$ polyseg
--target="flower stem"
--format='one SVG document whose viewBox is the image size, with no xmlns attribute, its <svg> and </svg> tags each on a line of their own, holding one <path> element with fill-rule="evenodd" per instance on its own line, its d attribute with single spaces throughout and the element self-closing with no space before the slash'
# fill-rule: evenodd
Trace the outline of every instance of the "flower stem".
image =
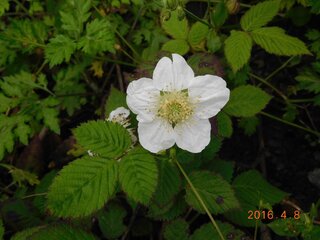
<svg viewBox="0 0 320 240">
<path fill-rule="evenodd" d="M 305 131 L 313 134 L 318 137 L 320 137 L 320 133 L 309 128 L 306 128 L 302 126 L 285 120 L 270 114 L 262 111 L 261 110 L 260 114 L 267 117 L 272 119 L 283 123 L 293 127 L 298 128 Z"/>
<path fill-rule="evenodd" d="M 180 163 L 178 161 L 176 157 L 176 150 L 173 148 L 171 148 L 170 153 L 171 158 L 172 158 L 185 178 L 189 185 L 191 189 L 195 195 L 197 199 L 205 211 L 209 218 L 212 224 L 217 231 L 221 239 L 221 240 L 225 240 L 225 239 L 221 231 L 213 217 L 196 189 L 185 171 L 184 170 Z"/>
</svg>

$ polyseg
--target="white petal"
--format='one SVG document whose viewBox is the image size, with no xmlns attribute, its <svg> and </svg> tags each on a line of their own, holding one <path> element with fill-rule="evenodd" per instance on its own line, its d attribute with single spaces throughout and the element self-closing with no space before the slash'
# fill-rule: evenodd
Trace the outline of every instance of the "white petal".
<svg viewBox="0 0 320 240">
<path fill-rule="evenodd" d="M 172 126 L 168 123 L 158 118 L 157 117 L 154 121 L 146 123 L 147 122 L 139 122 L 138 125 L 138 132 L 140 144 L 146 149 L 154 153 L 167 149 L 173 146 L 175 142 L 174 139 L 174 132 Z"/>
<path fill-rule="evenodd" d="M 161 58 L 157 64 L 153 73 L 153 78 L 155 86 L 160 90 L 167 91 L 179 91 L 188 88 L 190 81 L 194 78 L 194 74 L 192 69 L 187 63 L 183 57 L 177 54 L 172 54 L 172 61 L 167 57 Z"/>
<path fill-rule="evenodd" d="M 146 78 L 141 78 L 141 79 L 134 81 L 130 83 L 127 89 L 127 96 L 126 98 L 127 104 L 131 111 L 138 115 L 137 117 L 138 121 L 152 121 L 155 116 L 156 106 L 157 106 L 160 94 L 160 91 L 155 88 L 153 84 L 153 80 Z"/>
<path fill-rule="evenodd" d="M 177 146 L 183 149 L 193 153 L 198 153 L 202 151 L 209 143 L 210 141 L 211 125 L 208 119 L 199 119 L 195 117 L 194 117 L 189 120 L 183 123 L 177 124 L 174 129 L 175 135 L 175 139 Z"/>
<path fill-rule="evenodd" d="M 195 115 L 199 118 L 204 119 L 212 117 L 216 115 L 225 105 L 229 101 L 230 91 L 226 86 L 226 82 L 221 78 L 217 76 L 211 75 L 205 75 L 196 77 L 192 80 L 189 88 L 188 93 L 191 99 L 195 101 L 196 103 Z"/>
</svg>

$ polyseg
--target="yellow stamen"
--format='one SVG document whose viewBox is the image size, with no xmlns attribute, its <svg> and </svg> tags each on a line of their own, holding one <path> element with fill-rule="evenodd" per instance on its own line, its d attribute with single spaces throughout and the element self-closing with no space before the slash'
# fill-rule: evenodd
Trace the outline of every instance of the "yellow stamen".
<svg viewBox="0 0 320 240">
<path fill-rule="evenodd" d="M 158 116 L 166 120 L 171 124 L 174 126 L 178 123 L 183 122 L 186 120 L 193 114 L 194 106 L 190 101 L 188 95 L 187 91 L 182 91 L 178 92 L 162 92 L 161 96 L 160 97 L 159 105 L 157 113 Z"/>
</svg>

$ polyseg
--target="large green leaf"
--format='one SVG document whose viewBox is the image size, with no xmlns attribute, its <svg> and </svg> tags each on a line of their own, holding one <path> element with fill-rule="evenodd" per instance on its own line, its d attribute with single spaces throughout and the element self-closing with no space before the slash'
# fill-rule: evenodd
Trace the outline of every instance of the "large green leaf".
<svg viewBox="0 0 320 240">
<path fill-rule="evenodd" d="M 162 49 L 163 51 L 167 51 L 171 53 L 177 53 L 181 55 L 182 55 L 186 54 L 189 50 L 189 46 L 186 40 L 182 39 L 172 39 L 174 40 L 170 40 L 163 44 Z"/>
<path fill-rule="evenodd" d="M 178 192 L 180 187 L 181 181 L 180 177 L 179 172 L 175 165 L 167 159 L 165 158 L 159 158 L 158 162 L 159 168 L 159 176 L 158 180 L 157 189 L 154 196 L 154 200 L 157 204 L 162 205 L 167 204 Z"/>
<path fill-rule="evenodd" d="M 229 101 L 224 109 L 226 113 L 232 116 L 241 117 L 250 117 L 260 112 L 267 105 L 271 98 L 272 97 L 259 88 L 249 85 L 245 85 L 247 86 L 242 86 L 238 87 L 231 91 L 230 97 Z"/>
<path fill-rule="evenodd" d="M 240 21 L 241 26 L 243 30 L 248 31 L 250 31 L 261 27 L 265 25 L 273 19 L 278 12 L 279 11 L 280 1 L 278 0 L 274 0 L 276 1 L 266 1 L 258 4 L 250 8 L 242 17 Z"/>
<path fill-rule="evenodd" d="M 253 211 L 257 210 L 261 207 L 260 204 L 262 203 L 265 205 L 273 205 L 279 202 L 286 197 L 288 193 L 282 191 L 268 183 L 261 175 L 260 173 L 255 170 L 251 170 L 241 174 L 234 179 L 233 183 L 233 187 L 235 191 L 236 195 L 239 200 L 241 208 L 240 210 L 234 210 L 226 213 L 226 217 L 233 222 L 242 226 L 250 226 L 252 227 L 256 224 L 254 220 L 248 220 L 248 212 L 249 210 Z"/>
<path fill-rule="evenodd" d="M 304 43 L 300 40 L 298 38 L 286 35 L 284 30 L 278 27 L 263 27 L 255 30 L 251 32 L 251 35 L 255 43 L 256 43 L 268 52 L 274 54 L 279 55 L 290 56 L 294 55 L 311 54 Z"/>
<path fill-rule="evenodd" d="M 165 31 L 165 32 L 171 36 L 176 39 L 187 39 L 188 33 L 189 31 L 188 22 L 186 18 L 184 18 L 181 20 L 179 19 L 177 10 L 173 11 L 171 11 L 171 15 L 169 19 L 167 20 L 162 21 L 162 27 Z"/>
<path fill-rule="evenodd" d="M 120 160 L 119 178 L 122 188 L 128 195 L 132 199 L 143 204 L 148 204 L 152 196 L 155 191 L 157 185 L 158 173 L 156 162 L 153 156 L 143 149 L 139 147 L 130 152 Z"/>
<path fill-rule="evenodd" d="M 234 72 L 238 71 L 240 69 L 247 63 L 248 63 L 251 53 L 252 44 L 252 40 L 249 34 L 245 32 L 232 30 L 230 35 L 225 41 L 225 47 L 224 49 L 227 60 L 231 66 Z"/>
<path fill-rule="evenodd" d="M 212 223 L 208 223 L 203 225 L 195 231 L 189 239 L 190 240 L 202 240 L 209 239 L 216 240 L 220 239 L 220 237 L 217 231 L 213 226 Z M 242 240 L 244 236 L 243 232 L 237 229 L 236 229 L 231 225 L 227 223 L 223 223 L 219 221 L 216 221 L 217 224 L 222 233 L 222 234 L 225 238 L 226 239 L 238 240 Z"/>
<path fill-rule="evenodd" d="M 178 219 L 174 221 L 167 225 L 166 226 L 164 232 L 164 238 L 167 240 L 186 240 L 189 238 L 188 234 L 189 230 L 189 226 L 187 222 L 185 220 L 181 219 Z"/>
<path fill-rule="evenodd" d="M 78 228 L 77 229 L 72 227 L 65 224 L 58 224 L 60 225 L 55 225 L 46 227 L 41 229 L 33 234 L 29 237 L 25 238 L 27 239 L 38 240 L 68 240 L 76 240 L 74 239 L 81 240 L 95 240 L 97 239 L 93 235 L 82 230 Z"/>
<path fill-rule="evenodd" d="M 78 128 L 74 129 L 74 134 L 78 143 L 86 150 L 89 150 L 98 155 L 102 157 L 110 158 L 114 158 L 119 156 L 123 154 L 127 150 L 131 144 L 131 140 L 130 136 L 128 132 L 124 127 L 117 123 L 106 121 L 98 120 L 100 121 L 90 121 L 79 126 Z"/>
<path fill-rule="evenodd" d="M 190 175 L 190 179 L 205 204 L 211 213 L 218 214 L 234 208 L 237 208 L 239 205 L 231 185 L 220 176 L 209 172 L 204 171 L 200 172 L 195 172 Z M 189 205 L 190 205 L 195 209 L 202 213 L 205 212 L 202 206 L 197 199 L 189 185 L 188 185 L 186 189 L 186 199 Z"/>
<path fill-rule="evenodd" d="M 70 164 L 62 169 L 58 176 L 54 180 L 52 185 L 50 186 L 48 194 L 48 208 L 53 215 L 61 217 L 76 217 L 87 216 L 101 208 L 114 194 L 115 192 L 117 180 L 117 162 L 99 158 L 100 157 L 90 157 L 88 156 L 74 161 Z"/>
</svg>

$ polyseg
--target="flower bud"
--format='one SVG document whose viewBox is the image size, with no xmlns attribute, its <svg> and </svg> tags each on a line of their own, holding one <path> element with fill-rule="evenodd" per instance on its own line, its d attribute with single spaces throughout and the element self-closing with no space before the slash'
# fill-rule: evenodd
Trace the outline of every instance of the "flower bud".
<svg viewBox="0 0 320 240">
<path fill-rule="evenodd" d="M 163 12 L 162 10 L 161 17 L 161 21 L 164 22 L 170 19 L 171 15 L 171 14 L 170 10 L 164 10 Z"/>
<path fill-rule="evenodd" d="M 233 15 L 238 13 L 238 12 L 240 8 L 240 2 L 239 4 L 238 0 L 228 0 L 226 4 L 229 14 Z"/>
<path fill-rule="evenodd" d="M 178 20 L 180 21 L 184 19 L 185 15 L 185 13 L 182 7 L 180 6 L 177 7 Z"/>
</svg>

